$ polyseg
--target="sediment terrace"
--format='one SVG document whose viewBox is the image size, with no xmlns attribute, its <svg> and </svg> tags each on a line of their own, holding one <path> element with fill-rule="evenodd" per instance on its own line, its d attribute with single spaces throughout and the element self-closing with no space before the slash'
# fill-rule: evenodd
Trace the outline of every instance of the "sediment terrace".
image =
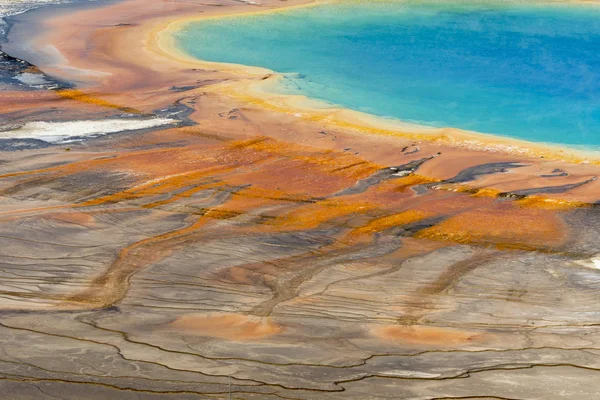
<svg viewBox="0 0 600 400">
<path fill-rule="evenodd" d="M 600 367 L 599 286 L 596 254 L 600 253 L 597 166 L 491 151 L 469 151 L 403 136 L 377 136 L 261 108 L 210 90 L 213 85 L 233 77 L 225 71 L 176 69 L 165 60 L 146 65 L 128 64 L 126 91 L 117 90 L 122 65 L 102 43 L 133 39 L 122 32 L 166 12 L 183 14 L 217 7 L 176 2 L 128 2 L 93 11 L 95 23 L 67 42 L 55 42 L 65 56 L 84 70 L 96 61 L 98 68 L 109 65 L 112 75 L 79 90 L 0 93 L 0 115 L 18 122 L 116 117 L 125 112 L 159 116 L 162 110 L 186 110 L 179 127 L 110 135 L 76 143 L 0 153 L 0 342 L 0 389 L 14 398 L 141 398 L 334 399 L 338 398 L 467 399 L 597 398 L 600 390 L 595 383 Z M 60 16 L 65 27 L 89 13 Z M 58 28 L 46 34 L 54 39 L 69 32 Z M 83 58 L 75 57 L 83 48 L 95 48 Z"/>
</svg>

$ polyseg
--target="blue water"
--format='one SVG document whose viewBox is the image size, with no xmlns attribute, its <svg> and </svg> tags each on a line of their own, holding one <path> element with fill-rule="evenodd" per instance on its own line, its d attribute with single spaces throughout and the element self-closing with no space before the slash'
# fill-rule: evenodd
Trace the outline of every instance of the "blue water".
<svg viewBox="0 0 600 400">
<path fill-rule="evenodd" d="M 192 23 L 177 34 L 178 46 L 199 59 L 265 67 L 278 72 L 291 73 L 280 89 L 287 93 L 299 93 L 357 110 L 436 127 L 453 127 L 541 142 L 550 142 L 594 148 L 600 144 L 600 7 L 566 5 L 556 6 L 526 5 L 497 0 L 483 2 L 442 0 L 438 2 L 410 1 L 368 1 L 325 5 L 263 15 L 229 17 Z"/>
</svg>

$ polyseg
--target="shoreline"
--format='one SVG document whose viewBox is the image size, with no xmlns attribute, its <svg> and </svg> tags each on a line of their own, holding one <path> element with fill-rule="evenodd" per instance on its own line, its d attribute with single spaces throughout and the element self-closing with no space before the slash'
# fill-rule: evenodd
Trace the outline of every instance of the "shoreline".
<svg viewBox="0 0 600 400">
<path fill-rule="evenodd" d="M 241 64 L 217 62 L 199 59 L 187 53 L 177 46 L 175 35 L 187 25 L 208 20 L 238 16 L 264 15 L 279 12 L 291 12 L 299 8 L 315 7 L 345 0 L 309 0 L 309 2 L 275 9 L 234 13 L 229 12 L 215 15 L 186 17 L 165 23 L 151 32 L 152 41 L 148 45 L 151 50 L 174 61 L 194 65 L 203 68 L 212 68 L 234 73 L 241 76 L 242 80 L 215 86 L 212 90 L 223 95 L 230 96 L 251 104 L 271 110 L 288 114 L 312 121 L 321 121 L 339 128 L 346 128 L 371 134 L 397 136 L 414 140 L 422 140 L 441 145 L 474 150 L 479 150 L 576 163 L 585 163 L 600 164 L 600 150 L 584 150 L 575 145 L 531 141 L 495 134 L 472 131 L 451 127 L 436 127 L 405 122 L 401 118 L 380 116 L 354 110 L 304 95 L 278 93 L 272 90 L 285 75 L 267 68 Z M 599 6 L 597 1 L 546 1 L 542 0 L 531 3 L 541 5 L 564 6 L 576 3 L 586 5 Z"/>
<path fill-rule="evenodd" d="M 366 160 L 382 165 L 396 165 L 399 155 L 408 161 L 427 155 L 443 153 L 441 157 L 421 168 L 419 173 L 441 181 L 463 169 L 483 162 L 516 161 L 527 163 L 532 167 L 476 181 L 475 186 L 504 192 L 522 188 L 551 186 L 560 183 L 576 183 L 600 174 L 597 168 L 598 161 L 585 152 L 572 153 L 564 149 L 524 142 L 524 150 L 515 139 L 489 136 L 497 142 L 487 141 L 488 135 L 449 129 L 415 127 L 394 121 L 344 109 L 314 106 L 320 104 L 301 96 L 272 96 L 266 89 L 277 81 L 277 76 L 262 68 L 204 62 L 188 56 L 170 45 L 172 29 L 193 20 L 259 12 L 281 12 L 291 7 L 316 6 L 321 2 L 300 0 L 284 5 L 271 1 L 260 7 L 224 1 L 223 6 L 170 3 L 171 11 L 159 5 L 144 11 L 135 9 L 142 0 L 127 0 L 91 10 L 84 9 L 63 15 L 43 14 L 42 34 L 31 38 L 23 26 L 17 28 L 10 45 L 19 48 L 14 38 L 25 43 L 21 48 L 43 61 L 39 67 L 46 74 L 76 83 L 78 91 L 65 97 L 75 101 L 118 108 L 132 108 L 148 114 L 166 107 L 187 97 L 199 95 L 207 98 L 201 107 L 190 104 L 191 112 L 190 119 L 212 134 L 245 138 L 261 135 L 288 143 L 307 144 L 342 153 L 350 147 Z M 597 203 L 596 182 L 577 189 L 549 196 L 558 201 Z M 219 109 L 240 109 L 252 116 L 252 124 L 230 128 L 221 118 Z M 338 142 L 314 141 L 314 134 L 320 130 L 332 131 Z M 49 45 L 65 60 L 60 65 L 43 58 Z M 556 168 L 569 170 L 566 178 L 543 178 Z M 88 26 L 78 25 L 82 17 L 92 13 L 98 21 Z M 405 155 L 400 151 L 411 144 L 421 149 L 417 154 Z M 193 89 L 181 94 L 171 88 L 188 86 Z M 543 173 L 533 172 L 539 168 L 548 170 Z M 95 48 L 96 52 L 88 53 L 86 48 Z M 288 130 L 295 130 L 295 135 L 287 134 Z M 75 31 L 79 32 L 79 37 L 72 36 Z M 262 80 L 268 74 L 270 79 Z"/>
</svg>

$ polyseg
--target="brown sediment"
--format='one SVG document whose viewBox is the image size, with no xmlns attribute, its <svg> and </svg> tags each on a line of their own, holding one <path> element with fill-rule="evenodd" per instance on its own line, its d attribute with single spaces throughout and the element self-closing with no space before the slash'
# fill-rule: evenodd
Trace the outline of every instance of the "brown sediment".
<svg viewBox="0 0 600 400">
<path fill-rule="evenodd" d="M 452 347 L 472 345 L 478 343 L 482 343 L 489 339 L 486 334 L 432 326 L 417 326 L 419 325 L 407 326 L 394 325 L 388 326 L 384 325 L 375 327 L 372 331 L 373 334 L 381 339 L 415 345 L 424 345 L 444 347 Z"/>
<path fill-rule="evenodd" d="M 467 211 L 452 217 L 441 223 L 418 233 L 416 237 L 440 240 L 448 240 L 466 244 L 494 245 L 500 247 L 523 249 L 531 249 L 535 248 L 546 249 L 556 248 L 563 244 L 566 237 L 565 227 L 559 217 L 553 212 L 535 208 L 517 208 L 509 206 L 493 206 L 486 210 Z"/>
<path fill-rule="evenodd" d="M 351 235 L 366 235 L 380 232 L 393 227 L 400 226 L 419 221 L 434 215 L 433 213 L 424 212 L 419 210 L 408 210 L 399 213 L 369 221 L 366 225 L 352 231 Z"/>
<path fill-rule="evenodd" d="M 531 196 L 517 201 L 518 204 L 525 207 L 529 207 L 553 210 L 568 210 L 576 208 L 585 208 L 592 207 L 593 204 L 577 201 L 562 200 L 556 199 L 550 197 L 542 196 Z"/>
<path fill-rule="evenodd" d="M 85 213 L 74 211 L 76 212 L 63 212 L 52 214 L 45 216 L 50 219 L 62 222 L 69 224 L 80 225 L 84 227 L 91 227 L 94 225 L 95 219 L 91 214 Z"/>
<path fill-rule="evenodd" d="M 99 97 L 92 94 L 87 94 L 80 90 L 70 89 L 62 89 L 54 91 L 62 98 L 78 101 L 77 102 L 87 103 L 101 107 L 113 108 L 124 112 L 138 114 L 141 112 L 129 107 L 118 105 L 102 99 Z"/>
<path fill-rule="evenodd" d="M 270 337 L 278 334 L 282 332 L 283 328 L 276 324 L 268 317 L 264 318 L 254 317 L 236 314 L 228 315 L 186 315 L 179 317 L 169 325 L 173 329 L 193 335 L 215 337 L 230 340 L 239 341 L 256 340 Z"/>
<path fill-rule="evenodd" d="M 363 202 L 345 202 L 342 200 L 324 200 L 311 204 L 305 205 L 284 216 L 275 219 L 271 223 L 277 226 L 279 230 L 302 230 L 315 228 L 328 221 L 351 214 L 364 213 L 374 209 L 374 206 Z"/>
</svg>

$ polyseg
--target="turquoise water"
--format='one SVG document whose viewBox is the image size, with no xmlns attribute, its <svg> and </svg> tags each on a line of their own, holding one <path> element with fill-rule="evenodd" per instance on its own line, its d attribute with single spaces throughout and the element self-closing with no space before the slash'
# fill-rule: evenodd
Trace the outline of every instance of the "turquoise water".
<svg viewBox="0 0 600 400">
<path fill-rule="evenodd" d="M 379 1 L 332 4 L 262 15 L 229 17 L 192 23 L 177 34 L 178 46 L 199 59 L 265 67 L 278 72 L 289 73 L 280 90 L 289 93 L 299 93 L 364 112 L 437 127 L 453 127 L 535 141 L 566 144 L 592 148 L 600 144 L 600 7 L 522 5 L 505 1 L 467 2 L 446 0 L 438 2 L 408 1 Z"/>
</svg>

